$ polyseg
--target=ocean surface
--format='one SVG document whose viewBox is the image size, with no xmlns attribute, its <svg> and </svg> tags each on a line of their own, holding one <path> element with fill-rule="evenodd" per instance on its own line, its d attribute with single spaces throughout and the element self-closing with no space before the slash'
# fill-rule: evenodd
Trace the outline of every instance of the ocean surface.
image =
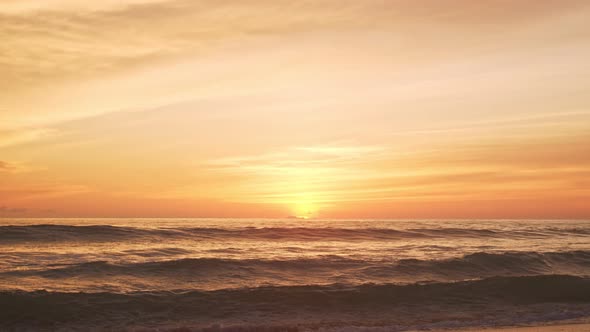
<svg viewBox="0 0 590 332">
<path fill-rule="evenodd" d="M 230 219 L 0 219 L 0 331 L 391 331 L 400 331 L 533 324 L 590 317 L 590 221 L 510 220 L 305 220 L 293 219 L 271 220 Z"/>
</svg>

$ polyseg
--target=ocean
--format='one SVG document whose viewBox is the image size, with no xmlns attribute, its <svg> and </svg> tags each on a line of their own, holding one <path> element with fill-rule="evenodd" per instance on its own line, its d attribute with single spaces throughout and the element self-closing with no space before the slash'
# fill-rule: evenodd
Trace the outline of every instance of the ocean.
<svg viewBox="0 0 590 332">
<path fill-rule="evenodd" d="M 590 221 L 512 220 L 432 220 L 168 219 L 0 219 L 0 331 L 361 331 L 401 331 L 534 324 L 590 317 Z"/>
</svg>

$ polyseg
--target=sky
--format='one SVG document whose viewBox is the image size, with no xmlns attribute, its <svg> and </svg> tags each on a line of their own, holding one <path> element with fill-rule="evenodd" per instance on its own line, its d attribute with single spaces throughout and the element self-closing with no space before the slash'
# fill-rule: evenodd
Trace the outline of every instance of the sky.
<svg viewBox="0 0 590 332">
<path fill-rule="evenodd" d="M 412 218 L 590 218 L 590 2 L 583 0 L 426 0 L 422 1 L 374 0 L 359 1 L 343 0 L 290 1 L 274 0 L 99 0 L 2 0 L 0 8 L 0 217 L 233 217 Z"/>
</svg>

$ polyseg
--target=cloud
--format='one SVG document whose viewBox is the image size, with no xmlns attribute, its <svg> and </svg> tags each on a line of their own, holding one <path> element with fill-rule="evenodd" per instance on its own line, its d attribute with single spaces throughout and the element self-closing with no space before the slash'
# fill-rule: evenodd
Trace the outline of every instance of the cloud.
<svg viewBox="0 0 590 332">
<path fill-rule="evenodd" d="M 51 137 L 57 135 L 58 131 L 56 129 L 46 128 L 20 128 L 4 129 L 0 128 L 0 148 L 5 148 L 9 147 L 28 143 L 33 142 Z"/>
<path fill-rule="evenodd" d="M 589 174 L 590 159 L 585 151 L 590 147 L 590 137 L 583 131 L 560 136 L 547 137 L 540 132 L 528 137 L 506 135 L 501 138 L 496 137 L 476 136 L 472 142 L 466 141 L 449 143 L 443 139 L 438 144 L 430 142 L 427 149 L 422 148 L 415 151 L 395 152 L 395 146 L 355 146 L 327 145 L 296 147 L 261 155 L 224 158 L 212 161 L 206 171 L 212 178 L 232 176 L 239 178 L 233 184 L 231 193 L 211 191 L 210 195 L 225 195 L 236 200 L 248 200 L 252 202 L 272 202 L 282 204 L 291 204 L 304 196 L 320 205 L 358 202 L 451 201 L 500 197 L 517 199 L 543 197 L 585 196 L 590 195 L 587 178 Z"/>
<path fill-rule="evenodd" d="M 94 11 L 105 10 L 124 7 L 135 4 L 150 3 L 157 2 L 166 0 L 127 0 L 123 1 L 119 0 L 106 0 L 94 2 L 82 2 L 78 0 L 46 0 L 42 1 L 34 0 L 3 0 L 0 6 L 0 13 L 13 14 L 19 14 L 21 15 L 32 12 L 47 11 L 71 11 L 90 10 Z"/>
<path fill-rule="evenodd" d="M 206 53 L 209 49 L 224 46 L 219 42 L 230 41 L 234 43 L 247 42 L 249 37 L 278 36 L 309 31 L 328 30 L 336 28 L 370 28 L 403 25 L 413 30 L 418 28 L 415 18 L 431 19 L 429 23 L 420 27 L 434 34 L 442 33 L 432 29 L 437 26 L 450 26 L 439 18 L 446 16 L 455 20 L 457 25 L 472 24 L 473 17 L 504 23 L 541 16 L 554 10 L 564 11 L 581 5 L 572 3 L 553 7 L 548 5 L 542 6 L 530 1 L 524 1 L 521 10 L 510 4 L 510 15 L 506 15 L 506 5 L 499 0 L 487 6 L 463 4 L 461 10 L 432 2 L 427 6 L 416 6 L 406 2 L 395 2 L 388 4 L 378 1 L 325 1 L 318 3 L 305 1 L 290 3 L 261 0 L 245 3 L 237 1 L 198 1 L 178 0 L 174 1 L 129 1 L 123 6 L 118 2 L 108 1 L 98 10 L 93 6 L 78 6 L 77 10 L 67 10 L 72 7 L 65 1 L 48 2 L 35 10 L 12 14 L 0 11 L 0 39 L 4 41 L 0 46 L 0 63 L 4 78 L 14 84 L 20 81 L 25 84 L 46 77 L 95 73 L 132 66 L 167 56 L 200 53 Z M 474 25 L 473 30 L 484 30 L 485 25 Z"/>
<path fill-rule="evenodd" d="M 255 37 L 305 31 L 332 25 L 339 21 L 351 20 L 351 7 L 343 6 L 335 13 L 331 13 L 331 9 L 307 5 L 288 5 L 267 1 L 258 1 L 248 4 L 237 2 L 201 1 L 185 1 L 129 2 L 127 6 L 114 6 L 95 10 L 91 7 L 74 11 L 66 10 L 68 6 L 44 6 L 47 10 L 38 10 L 17 14 L 0 14 L 0 39 L 4 41 L 0 46 L 0 68 L 6 80 L 11 80 L 11 85 L 36 83 L 40 80 L 93 74 L 122 69 L 160 59 L 164 57 L 208 53 L 209 49 L 223 46 L 222 42 L 232 40 L 239 43 L 251 36 Z"/>
<path fill-rule="evenodd" d="M 0 188 L 0 201 L 7 202 L 13 202 L 41 198 L 58 197 L 67 196 L 84 193 L 90 191 L 87 187 L 76 185 L 71 185 L 51 183 L 37 183 L 31 184 L 25 181 L 26 182 L 18 182 L 5 185 Z"/>
<path fill-rule="evenodd" d="M 0 160 L 0 173 L 9 173 L 14 174 L 29 170 L 31 169 L 20 163 L 10 162 Z"/>
<path fill-rule="evenodd" d="M 53 209 L 39 208 L 16 207 L 6 206 L 0 206 L 0 218 L 12 217 L 12 218 L 16 217 L 20 218 L 27 217 L 47 217 L 56 215 L 57 211 Z"/>
<path fill-rule="evenodd" d="M 3 206 L 0 206 L 0 215 L 5 214 L 23 214 L 28 212 L 29 210 L 30 209 L 24 208 L 19 208 Z"/>
<path fill-rule="evenodd" d="M 0 148 L 36 141 L 52 143 L 56 128 L 73 119 L 87 119 L 97 115 L 134 110 L 141 113 L 158 108 L 161 113 L 170 113 L 164 106 L 194 101 L 182 116 L 194 118 L 190 113 L 239 111 L 247 116 L 234 113 L 235 118 L 264 119 L 249 127 L 267 128 L 282 125 L 315 128 L 331 123 L 325 135 L 333 135 L 348 123 L 348 133 L 354 125 L 372 132 L 396 132 L 396 128 L 415 129 L 414 124 L 405 124 L 415 119 L 432 118 L 431 123 L 441 123 L 440 118 L 461 118 L 461 110 L 476 109 L 480 112 L 509 112 L 503 110 L 539 103 L 537 95 L 568 95 L 572 101 L 578 99 L 570 87 L 584 68 L 567 56 L 575 53 L 584 58 L 583 44 L 566 50 L 556 44 L 551 55 L 535 51 L 561 42 L 562 36 L 580 30 L 573 23 L 561 21 L 576 13 L 587 15 L 583 3 L 574 2 L 556 5 L 525 0 L 516 5 L 494 0 L 484 5 L 455 0 L 418 5 L 405 1 L 310 1 L 286 2 L 266 0 L 241 1 L 103 1 L 91 6 L 75 1 L 11 1 L 0 6 L 0 70 L 4 79 L 0 81 Z M 523 86 L 540 82 L 539 75 L 561 77 L 567 84 L 553 83 L 541 88 L 532 87 L 529 92 L 517 91 Z M 278 120 L 278 113 L 290 114 Z M 110 131 L 115 124 L 104 126 Z M 514 99 L 527 100 L 515 104 Z"/>
</svg>

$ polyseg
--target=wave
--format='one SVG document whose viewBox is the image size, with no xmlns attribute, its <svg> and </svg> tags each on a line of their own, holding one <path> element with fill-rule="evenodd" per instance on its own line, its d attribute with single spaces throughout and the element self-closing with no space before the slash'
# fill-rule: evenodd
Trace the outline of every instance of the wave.
<svg viewBox="0 0 590 332">
<path fill-rule="evenodd" d="M 0 243 L 6 242 L 10 243 L 17 242 L 29 242 L 76 241 L 115 241 L 138 237 L 143 237 L 152 235 L 166 235 L 166 231 L 159 231 L 159 234 L 153 232 L 152 230 L 129 227 L 121 227 L 106 225 L 73 226 L 66 225 L 39 224 L 41 225 L 15 226 L 0 226 Z"/>
<path fill-rule="evenodd" d="M 298 319 L 293 331 L 317 328 L 361 325 L 368 326 L 393 325 L 400 331 L 415 327 L 469 325 L 498 325 L 557 319 L 565 319 L 590 315 L 590 279 L 565 275 L 497 277 L 474 281 L 401 285 L 379 285 L 369 284 L 353 286 L 339 284 L 322 286 L 265 287 L 210 291 L 110 293 L 55 293 L 43 291 L 29 292 L 0 292 L 0 323 L 6 328 L 11 329 L 75 326 L 87 326 L 107 328 L 113 330 L 147 322 L 153 325 L 177 324 L 201 330 L 215 322 L 244 324 L 253 326 L 265 324 L 268 329 L 256 328 L 252 330 L 272 330 L 273 325 L 285 325 Z"/>
<path fill-rule="evenodd" d="M 139 228 L 96 225 L 80 226 L 41 224 L 25 226 L 0 226 L 0 244 L 5 243 L 13 244 L 20 242 L 99 241 L 118 241 L 136 238 L 153 238 L 207 240 L 215 239 L 226 240 L 282 240 L 305 241 L 358 241 L 445 238 L 526 238 L 539 239 L 560 236 L 590 236 L 590 230 L 575 228 L 567 229 L 552 228 L 531 230 L 476 229 L 464 228 L 424 228 L 406 229 L 374 228 L 342 228 L 320 227 L 271 227 L 257 228 L 253 227 L 237 228 L 215 228 L 193 227 L 167 228 Z"/>
<path fill-rule="evenodd" d="M 478 278 L 484 276 L 511 275 L 532 275 L 541 274 L 564 273 L 575 275 L 590 275 L 590 251 L 578 251 L 550 252 L 541 253 L 537 252 L 510 252 L 496 253 L 480 252 L 466 255 L 462 257 L 443 260 L 428 260 L 406 259 L 400 261 L 396 266 L 397 270 L 409 275 L 422 275 L 429 274 L 435 277 L 447 276 L 453 279 Z"/>
<path fill-rule="evenodd" d="M 155 289 L 175 289 L 180 288 L 191 289 L 209 289 L 250 286 L 263 284 L 278 285 L 322 284 L 337 283 L 359 284 L 368 282 L 381 283 L 412 283 L 418 281 L 454 281 L 501 276 L 524 276 L 547 275 L 559 273 L 577 276 L 590 276 L 590 251 L 544 252 L 543 253 L 531 252 L 475 253 L 456 258 L 437 260 L 421 260 L 413 259 L 369 261 L 344 258 L 339 256 L 326 256 L 317 258 L 284 260 L 195 258 L 122 264 L 116 264 L 105 261 L 97 261 L 42 269 L 8 271 L 0 273 L 0 279 L 12 280 L 16 283 L 23 278 L 33 277 L 46 279 L 63 280 L 75 278 L 78 287 L 91 289 L 105 283 L 116 285 L 118 281 L 124 290 L 149 289 L 151 283 Z M 138 284 L 137 288 L 129 288 L 134 284 Z M 42 284 L 52 285 L 46 281 Z"/>
</svg>

